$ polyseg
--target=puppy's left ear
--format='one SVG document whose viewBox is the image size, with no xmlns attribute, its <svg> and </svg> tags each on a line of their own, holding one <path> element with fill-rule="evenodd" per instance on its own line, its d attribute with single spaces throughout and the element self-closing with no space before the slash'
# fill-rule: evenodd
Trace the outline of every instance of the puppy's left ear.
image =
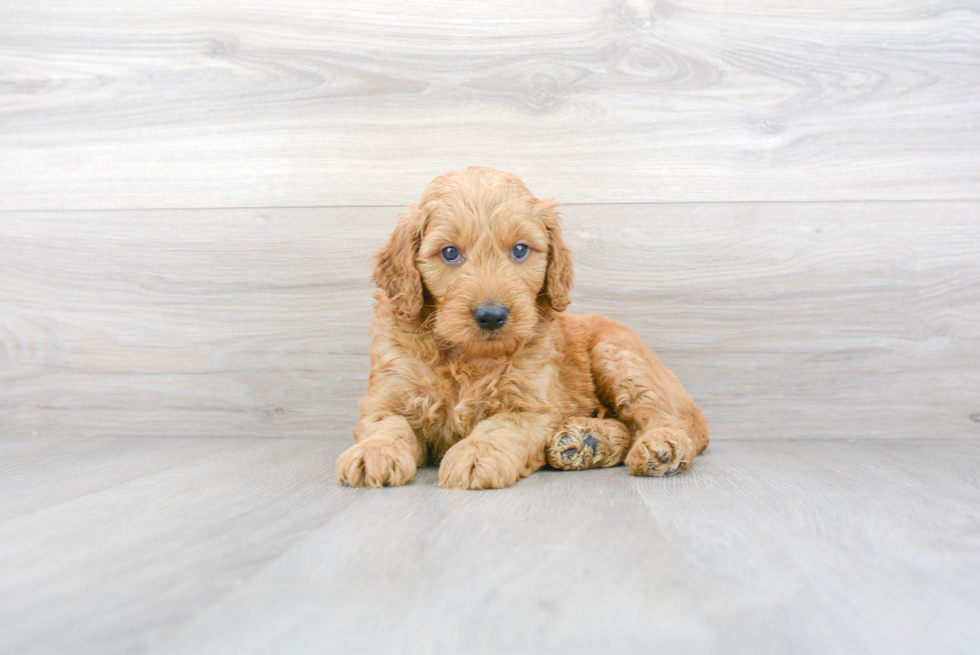
<svg viewBox="0 0 980 655">
<path fill-rule="evenodd" d="M 555 311 L 564 311 L 570 303 L 569 294 L 573 281 L 573 269 L 571 251 L 565 244 L 561 232 L 561 218 L 558 212 L 556 203 L 548 198 L 538 202 L 536 212 L 541 218 L 549 236 L 549 256 L 545 284 L 540 294 Z"/>
<path fill-rule="evenodd" d="M 390 300 L 395 314 L 400 320 L 411 321 L 419 316 L 424 302 L 421 276 L 415 261 L 419 250 L 422 233 L 422 221 L 421 212 L 417 207 L 413 207 L 401 215 L 394 231 L 387 241 L 376 253 L 374 257 L 375 268 L 373 278 L 378 286 Z"/>
</svg>

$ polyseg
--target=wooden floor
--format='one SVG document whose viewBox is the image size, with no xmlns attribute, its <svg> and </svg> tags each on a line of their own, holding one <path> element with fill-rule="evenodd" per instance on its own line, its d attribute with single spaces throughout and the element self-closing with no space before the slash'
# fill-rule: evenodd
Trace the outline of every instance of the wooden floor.
<svg viewBox="0 0 980 655">
<path fill-rule="evenodd" d="M 0 649 L 5 653 L 202 653 L 590 653 L 709 652 L 742 653 L 975 653 L 980 633 L 980 441 L 863 440 L 746 440 L 715 443 L 691 471 L 668 479 L 633 478 L 622 468 L 578 473 L 543 471 L 504 491 L 456 492 L 438 488 L 434 468 L 424 469 L 410 487 L 357 491 L 333 483 L 333 463 L 346 439 L 130 438 L 0 440 Z"/>
</svg>

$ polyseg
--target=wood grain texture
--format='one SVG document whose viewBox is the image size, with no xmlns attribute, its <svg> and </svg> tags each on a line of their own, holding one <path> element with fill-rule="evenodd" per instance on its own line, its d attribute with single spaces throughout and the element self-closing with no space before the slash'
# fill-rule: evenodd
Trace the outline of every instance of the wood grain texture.
<svg viewBox="0 0 980 655">
<path fill-rule="evenodd" d="M 129 437 L 112 448 L 80 450 L 73 440 L 49 440 L 28 459 L 20 439 L 0 440 L 0 462 L 12 450 L 20 454 L 10 471 L 38 481 L 35 496 L 0 497 L 0 586 L 0 651 L 19 654 L 222 653 L 650 653 L 972 653 L 980 637 L 976 616 L 980 603 L 980 441 L 717 441 L 690 471 L 669 479 L 633 478 L 623 469 L 538 473 L 507 490 L 458 493 L 437 488 L 434 468 L 423 469 L 414 484 L 399 489 L 359 490 L 334 486 L 331 463 L 345 445 L 335 440 L 237 439 L 208 454 L 199 450 L 204 441 Z M 78 465 L 76 495 L 50 495 L 65 474 L 60 463 L 67 455 Z M 179 442 L 187 461 L 154 470 L 157 453 Z M 131 468 L 142 457 L 145 474 L 105 487 L 108 470 Z"/>
<path fill-rule="evenodd" d="M 437 173 L 471 164 L 491 165 L 518 173 L 536 190 L 569 202 L 980 199 L 980 9 L 975 2 L 866 0 L 861 2 L 680 0 L 669 2 L 559 0 L 480 3 L 370 1 L 331 2 L 214 0 L 202 3 L 37 0 L 29 3 L 4 0 L 0 13 L 0 209 L 31 209 L 379 205 L 407 203 Z"/>
<path fill-rule="evenodd" d="M 349 435 L 365 385 L 372 288 L 367 258 L 394 226 L 393 208 L 10 213 L 0 223 L 0 431 L 5 435 L 304 436 Z M 705 410 L 715 438 L 940 438 L 980 436 L 980 202 L 801 203 L 566 206 L 566 236 L 575 253 L 577 277 L 571 312 L 601 311 L 629 324 L 659 353 Z"/>
<path fill-rule="evenodd" d="M 35 511 L 89 494 L 98 492 L 226 450 L 241 446 L 242 441 L 234 439 L 186 439 L 176 438 L 140 440 L 137 444 L 124 444 L 130 437 L 72 438 L 67 443 L 63 438 L 42 438 L 14 439 L 4 436 L 3 457 L 0 463 L 0 520 Z"/>
</svg>

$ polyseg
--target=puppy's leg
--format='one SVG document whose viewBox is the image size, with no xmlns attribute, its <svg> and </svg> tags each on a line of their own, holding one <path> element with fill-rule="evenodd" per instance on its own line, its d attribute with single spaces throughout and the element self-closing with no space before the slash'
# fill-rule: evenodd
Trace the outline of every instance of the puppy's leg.
<svg viewBox="0 0 980 655">
<path fill-rule="evenodd" d="M 554 468 L 566 470 L 580 470 L 601 467 L 611 467 L 621 464 L 631 445 L 631 436 L 626 426 L 620 420 L 580 417 L 568 418 L 551 439 L 547 449 L 548 463 Z"/>
<path fill-rule="evenodd" d="M 531 414 L 506 413 L 493 416 L 477 424 L 471 434 L 448 449 L 439 467 L 439 484 L 445 488 L 466 489 L 504 488 L 511 485 L 542 467 L 545 461 L 545 445 L 555 425 L 548 417 Z"/>
<path fill-rule="evenodd" d="M 707 424 L 700 410 L 675 377 L 651 350 L 647 348 L 633 331 L 614 321 L 603 317 L 597 326 L 591 352 L 593 373 L 601 400 L 611 406 L 632 431 L 633 444 L 624 461 L 634 475 L 668 475 L 684 470 L 693 462 L 694 457 L 704 451 L 709 441 Z"/>
<path fill-rule="evenodd" d="M 401 486 L 411 481 L 414 477 L 418 466 L 424 464 L 425 454 L 407 420 L 400 416 L 390 416 L 377 420 L 373 418 L 361 420 L 354 432 L 357 443 L 340 455 L 336 464 L 337 481 L 357 487 Z"/>
</svg>

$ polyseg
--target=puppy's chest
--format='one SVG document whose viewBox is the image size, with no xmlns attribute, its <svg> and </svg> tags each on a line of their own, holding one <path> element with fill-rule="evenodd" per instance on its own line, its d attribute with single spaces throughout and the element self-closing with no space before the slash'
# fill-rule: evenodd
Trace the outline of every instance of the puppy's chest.
<svg viewBox="0 0 980 655">
<path fill-rule="evenodd" d="M 546 370 L 516 370 L 508 366 L 489 367 L 485 369 L 466 369 L 447 366 L 422 371 L 418 379 L 418 420 L 424 434 L 432 440 L 449 439 L 456 440 L 468 434 L 477 423 L 498 413 L 516 411 L 531 411 L 547 402 Z"/>
</svg>

